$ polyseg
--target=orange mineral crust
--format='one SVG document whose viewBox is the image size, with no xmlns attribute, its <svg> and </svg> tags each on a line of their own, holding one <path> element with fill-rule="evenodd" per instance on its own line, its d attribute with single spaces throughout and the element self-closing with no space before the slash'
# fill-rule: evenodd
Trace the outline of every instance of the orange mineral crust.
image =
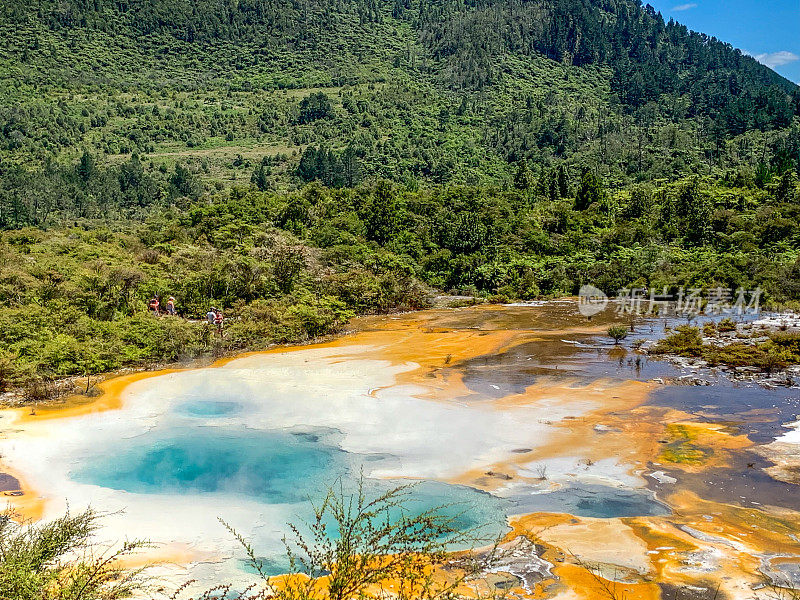
<svg viewBox="0 0 800 600">
<path fill-rule="evenodd" d="M 523 307 L 486 306 L 354 319 L 346 335 L 320 343 L 275 348 L 219 360 L 209 367 L 135 373 L 109 379 L 98 385 L 101 394 L 92 398 L 77 396 L 56 404 L 3 410 L 1 442 L 5 443 L 0 471 L 17 478 L 22 494 L 4 496 L 18 515 L 32 520 L 57 515 L 74 488 L 62 472 L 63 488 L 52 489 L 45 464 L 30 472 L 17 465 L 34 463 L 16 447 L 43 451 L 79 425 L 88 428 L 131 418 L 146 419 L 149 428 L 188 379 L 214 374 L 271 398 L 268 420 L 284 419 L 287 430 L 299 425 L 286 417 L 296 409 L 319 425 L 340 431 L 344 450 L 376 456 L 407 450 L 391 468 L 377 469 L 368 476 L 396 480 L 434 480 L 488 492 L 505 499 L 596 487 L 640 492 L 667 509 L 652 516 L 578 516 L 559 511 L 510 514 L 499 563 L 457 590 L 468 598 L 499 590 L 518 597 L 578 599 L 609 598 L 672 600 L 675 589 L 719 591 L 719 598 L 749 597 L 764 578 L 800 561 L 800 515 L 781 503 L 781 489 L 771 491 L 771 502 L 745 507 L 735 498 L 703 498 L 696 478 L 753 462 L 743 454 L 758 449 L 741 421 L 730 422 L 651 401 L 653 394 L 665 386 L 619 367 L 638 364 L 643 359 L 635 350 L 612 346 L 603 335 L 616 316 L 600 316 L 589 323 L 577 313 L 575 303 L 562 302 Z M 131 567 L 150 561 L 169 566 L 213 563 L 234 555 L 182 539 L 178 521 L 166 517 L 161 526 L 170 532 L 157 549 L 132 560 Z M 146 497 L 103 490 L 99 498 L 114 501 L 114 509 L 126 502 L 147 502 Z M 376 598 L 400 594 L 397 582 L 387 581 L 370 590 Z M 190 508 L 198 524 L 221 515 L 204 515 L 196 501 Z M 407 426 L 408 411 L 419 411 L 419 421 Z M 271 397 L 284 392 L 291 401 L 283 404 Z M 456 571 L 444 571 L 435 575 L 443 582 Z M 782 441 L 782 456 L 795 448 Z M 124 535 L 122 519 L 112 534 Z M 246 427 L 258 427 L 251 414 Z M 262 519 L 261 508 L 253 508 L 251 513 Z M 148 514 L 144 503 L 137 514 Z"/>
</svg>

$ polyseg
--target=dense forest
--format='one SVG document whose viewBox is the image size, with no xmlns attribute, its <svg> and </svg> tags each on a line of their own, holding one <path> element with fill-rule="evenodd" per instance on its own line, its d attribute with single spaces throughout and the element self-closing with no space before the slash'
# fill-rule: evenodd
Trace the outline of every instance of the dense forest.
<svg viewBox="0 0 800 600">
<path fill-rule="evenodd" d="M 420 0 L 206 1 L 202 2 L 43 0 L 37 3 L 7 2 L 0 8 L 0 149 L 2 179 L 14 164 L 30 169 L 79 157 L 83 150 L 115 162 L 136 152 L 157 168 L 186 162 L 209 184 L 247 179 L 267 159 L 258 181 L 261 188 L 290 189 L 312 178 L 336 185 L 351 185 L 358 180 L 384 178 L 409 184 L 501 184 L 511 176 L 516 161 L 526 159 L 535 170 L 563 163 L 578 169 L 588 166 L 620 183 L 771 162 L 783 148 L 796 159 L 797 147 L 784 138 L 800 108 L 800 93 L 795 85 L 723 42 L 689 30 L 630 0 L 500 0 L 476 3 Z M 311 146 L 333 152 L 341 165 L 334 172 L 314 166 L 297 171 L 299 158 Z"/>
<path fill-rule="evenodd" d="M 140 220 L 74 219 L 47 230 L 29 227 L 7 230 L 0 238 L 0 385 L 12 386 L 49 377 L 102 372 L 145 361 L 169 361 L 311 338 L 343 326 L 352 314 L 428 306 L 433 288 L 498 302 L 573 294 L 587 281 L 611 292 L 630 286 L 660 289 L 686 287 L 763 288 L 770 304 L 795 304 L 800 298 L 800 192 L 794 170 L 759 185 L 738 175 L 719 180 L 695 178 L 657 185 L 641 184 L 614 193 L 589 170 L 574 179 L 558 168 L 536 179 L 522 161 L 509 190 L 455 186 L 414 191 L 387 181 L 336 190 L 313 183 L 294 193 L 262 192 L 254 186 L 236 186 L 194 201 L 184 197 L 166 209 L 142 209 L 134 191 L 129 194 L 133 214 L 146 210 Z M 78 199 L 109 181 L 112 190 L 137 163 L 95 170 L 84 180 L 81 173 L 89 159 L 84 158 L 63 174 L 65 194 Z M 232 320 L 221 338 L 209 327 L 181 319 L 147 316 L 147 298 L 175 296 L 180 316 L 201 319 L 210 306 L 221 307 Z M 175 196 L 194 185 L 178 168 L 172 174 L 141 180 L 144 189 Z M 96 206 L 99 215 L 113 207 Z"/>
<path fill-rule="evenodd" d="M 24 385 L 35 395 L 41 382 L 65 375 L 85 375 L 155 360 L 168 361 L 314 337 L 343 326 L 352 314 L 425 307 L 436 290 L 500 301 L 574 294 L 587 281 L 611 293 L 624 287 L 763 287 L 768 303 L 787 305 L 800 302 L 800 92 L 796 86 L 724 42 L 692 31 L 631 0 L 439 0 L 182 0 L 41 0 L 35 3 L 11 1 L 0 6 L 0 253 L 0 389 Z M 175 296 L 180 318 L 152 318 L 145 307 L 151 295 Z M 214 305 L 230 318 L 223 337 L 197 322 Z"/>
</svg>

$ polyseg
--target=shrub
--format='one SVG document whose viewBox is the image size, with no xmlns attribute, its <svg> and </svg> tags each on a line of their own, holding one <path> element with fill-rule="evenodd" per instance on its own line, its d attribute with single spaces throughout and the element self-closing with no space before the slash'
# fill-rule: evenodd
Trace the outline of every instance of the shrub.
<svg viewBox="0 0 800 600">
<path fill-rule="evenodd" d="M 290 324 L 294 322 L 299 324 L 306 337 L 313 338 L 329 333 L 342 326 L 353 316 L 353 312 L 347 309 L 346 305 L 341 300 L 328 296 L 317 299 L 307 298 L 289 307 L 286 313 L 287 320 Z"/>
<path fill-rule="evenodd" d="M 760 365 L 766 372 L 771 373 L 775 370 L 785 368 L 792 360 L 793 356 L 790 352 L 775 345 L 763 344 L 761 348 L 763 354 L 761 358 Z"/>
<path fill-rule="evenodd" d="M 67 514 L 48 523 L 15 525 L 9 512 L 0 516 L 0 597 L 18 600 L 40 600 L 44 598 L 55 598 L 89 600 L 113 600 L 129 597 L 142 590 L 146 582 L 142 569 L 125 570 L 120 561 L 145 545 L 140 541 L 125 542 L 118 550 L 107 550 L 92 543 L 92 535 L 97 531 L 99 515 L 90 509 L 76 515 Z"/>
<path fill-rule="evenodd" d="M 655 354 L 675 354 L 680 356 L 693 357 L 698 357 L 702 355 L 703 349 L 702 337 L 698 328 L 687 325 L 683 325 L 676 328 L 672 334 L 658 342 L 653 348 L 651 352 Z"/>
<path fill-rule="evenodd" d="M 781 348 L 787 350 L 800 358 L 800 333 L 782 332 L 776 332 L 769 336 L 772 343 Z"/>
<path fill-rule="evenodd" d="M 488 296 L 487 301 L 491 304 L 507 304 L 511 302 L 511 299 L 506 294 L 495 294 Z"/>
<path fill-rule="evenodd" d="M 628 337 L 629 331 L 627 327 L 622 325 L 615 325 L 607 328 L 607 335 L 613 339 L 615 344 L 619 344 L 623 340 Z"/>
<path fill-rule="evenodd" d="M 724 364 L 735 367 L 750 366 L 761 366 L 764 356 L 764 351 L 757 346 L 738 343 L 705 349 L 703 353 L 703 358 L 709 362 L 712 366 L 719 364 Z"/>
<path fill-rule="evenodd" d="M 244 537 L 222 521 L 242 545 L 248 557 L 249 564 L 273 592 L 274 600 L 345 600 L 350 598 L 375 599 L 384 598 L 384 588 L 387 583 L 401 599 L 414 600 L 437 598 L 457 598 L 456 591 L 469 576 L 477 573 L 481 562 L 471 559 L 471 552 L 457 560 L 447 551 L 450 544 L 467 545 L 481 541 L 474 530 L 463 531 L 459 526 L 459 515 L 449 516 L 441 506 L 414 514 L 410 486 L 401 486 L 369 498 L 363 490 L 363 480 L 351 496 L 342 487 L 330 489 L 320 505 L 315 507 L 313 520 L 301 525 L 290 525 L 292 539 L 284 541 L 290 563 L 290 576 L 270 577 L 256 551 Z M 438 578 L 430 575 L 437 570 L 448 572 L 448 577 Z"/>
</svg>

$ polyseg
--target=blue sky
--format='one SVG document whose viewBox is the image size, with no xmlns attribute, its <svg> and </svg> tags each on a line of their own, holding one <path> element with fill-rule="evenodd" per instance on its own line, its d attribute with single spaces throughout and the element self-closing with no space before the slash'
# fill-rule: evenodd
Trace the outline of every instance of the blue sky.
<svg viewBox="0 0 800 600">
<path fill-rule="evenodd" d="M 670 17 L 694 30 L 712 35 L 755 56 L 761 61 L 792 81 L 800 83 L 800 0 L 643 0 L 643 4 L 650 4 L 660 11 L 667 22 Z"/>
</svg>

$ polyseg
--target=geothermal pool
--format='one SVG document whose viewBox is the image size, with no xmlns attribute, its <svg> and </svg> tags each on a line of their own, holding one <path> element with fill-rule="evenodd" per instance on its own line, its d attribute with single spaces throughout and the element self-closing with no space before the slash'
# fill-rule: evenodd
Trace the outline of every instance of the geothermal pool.
<svg viewBox="0 0 800 600">
<path fill-rule="evenodd" d="M 680 582 L 710 589 L 723 578 L 731 593 L 749 587 L 760 569 L 782 572 L 800 550 L 794 535 L 798 505 L 793 484 L 767 476 L 768 461 L 753 452 L 755 442 L 764 446 L 786 437 L 795 390 L 748 389 L 725 383 L 700 389 L 653 383 L 676 369 L 664 363 L 634 361 L 631 349 L 612 348 L 602 335 L 607 323 L 582 321 L 571 302 L 524 307 L 491 307 L 367 319 L 355 324 L 356 332 L 330 343 L 251 354 L 207 368 L 132 376 L 111 382 L 100 401 L 76 403 L 31 415 L 7 412 L 3 415 L 2 467 L 24 482 L 19 507 L 46 517 L 90 505 L 106 513 L 104 535 L 109 539 L 140 537 L 155 541 L 162 570 L 173 578 L 244 584 L 251 580 L 236 542 L 218 521 L 220 516 L 252 540 L 274 574 L 286 570 L 282 542 L 288 524 L 311 518 L 311 505 L 334 483 L 353 490 L 363 475 L 368 494 L 415 481 L 413 511 L 444 505 L 465 528 L 479 527 L 486 538 L 536 532 L 545 554 L 530 559 L 550 561 L 553 577 L 533 583 L 549 596 L 586 583 L 563 558 L 564 552 L 581 556 L 639 596 L 651 597 Z M 681 449 L 688 444 L 705 458 L 686 465 L 664 461 L 664 448 Z M 641 338 L 653 334 L 647 322 L 636 332 Z M 766 528 L 763 514 L 781 523 Z"/>
</svg>

